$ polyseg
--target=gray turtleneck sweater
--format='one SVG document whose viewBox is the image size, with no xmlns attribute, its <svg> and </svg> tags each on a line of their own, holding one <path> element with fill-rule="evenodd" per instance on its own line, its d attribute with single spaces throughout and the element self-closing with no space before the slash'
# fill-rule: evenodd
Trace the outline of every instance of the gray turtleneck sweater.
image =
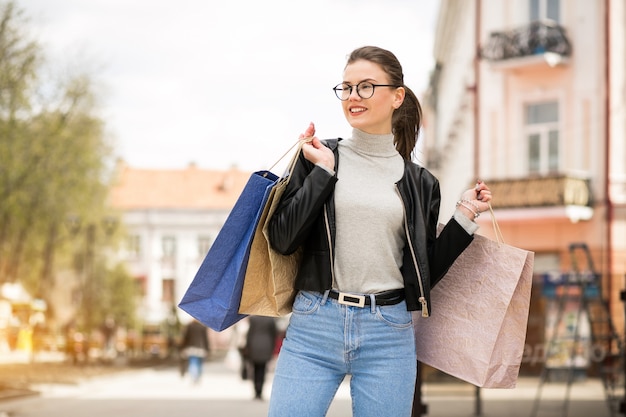
<svg viewBox="0 0 626 417">
<path fill-rule="evenodd" d="M 373 293 L 405 287 L 400 270 L 403 250 L 405 244 L 404 215 L 401 198 L 395 186 L 404 173 L 404 162 L 393 143 L 393 134 L 383 135 L 372 135 L 353 128 L 352 138 L 339 142 L 339 165 L 334 195 L 336 228 L 335 265 L 336 282 L 332 285 L 339 291 L 358 293 Z M 457 210 L 453 216 L 467 232 L 472 234 L 478 229 L 478 225 L 470 220 Z"/>
<path fill-rule="evenodd" d="M 347 292 L 364 293 L 373 293 L 405 287 L 400 270 L 402 263 L 402 251 L 405 244 L 402 202 L 394 184 L 401 179 L 404 171 L 404 161 L 393 145 L 393 135 L 371 135 L 354 128 L 351 138 L 339 142 L 339 167 L 337 173 L 338 180 L 334 191 L 336 230 L 335 263 L 336 289 Z"/>
</svg>

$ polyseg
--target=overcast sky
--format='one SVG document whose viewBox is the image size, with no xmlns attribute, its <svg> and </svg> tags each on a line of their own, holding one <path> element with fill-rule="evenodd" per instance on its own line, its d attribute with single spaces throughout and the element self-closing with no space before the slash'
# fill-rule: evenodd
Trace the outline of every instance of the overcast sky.
<svg viewBox="0 0 626 417">
<path fill-rule="evenodd" d="M 266 169 L 287 150 L 311 121 L 315 122 L 319 138 L 349 137 L 351 129 L 343 117 L 339 100 L 334 95 L 332 87 L 341 81 L 346 57 L 354 48 L 365 45 L 381 46 L 394 52 L 403 64 L 406 84 L 419 96 L 426 87 L 429 73 L 433 67 L 432 49 L 438 0 L 264 0 L 16 0 L 31 22 L 33 33 L 54 65 L 64 66 L 75 63 L 89 67 L 103 86 L 102 111 L 116 154 L 132 166 L 139 168 L 183 168 L 193 161 L 201 168 L 225 169 L 234 165 L 245 170 Z"/>
</svg>

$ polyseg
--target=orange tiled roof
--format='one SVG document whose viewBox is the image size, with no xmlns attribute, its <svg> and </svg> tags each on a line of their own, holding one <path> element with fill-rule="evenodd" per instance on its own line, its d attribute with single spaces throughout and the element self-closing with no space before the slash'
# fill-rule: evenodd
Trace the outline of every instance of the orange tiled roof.
<svg viewBox="0 0 626 417">
<path fill-rule="evenodd" d="M 118 178 L 111 191 L 110 202 L 113 207 L 119 209 L 173 208 L 204 209 L 231 209 L 234 205 L 250 176 L 251 172 L 240 171 L 236 169 L 226 170 L 212 170 L 200 169 L 192 165 L 185 169 L 175 170 L 139 169 L 123 166 L 118 167 Z"/>
</svg>

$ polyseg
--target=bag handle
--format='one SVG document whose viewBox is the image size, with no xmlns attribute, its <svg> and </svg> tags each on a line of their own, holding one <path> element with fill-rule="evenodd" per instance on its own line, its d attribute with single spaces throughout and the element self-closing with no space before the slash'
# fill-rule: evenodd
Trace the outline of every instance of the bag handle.
<svg viewBox="0 0 626 417">
<path fill-rule="evenodd" d="M 495 214 L 490 203 L 488 203 L 489 209 L 491 215 L 492 223 L 495 232 L 496 238 L 496 240 L 500 243 L 505 243 L 504 240 L 503 236 L 495 217 Z"/>
<path fill-rule="evenodd" d="M 297 157 L 300 151 L 303 144 L 306 143 L 310 143 L 314 137 L 311 136 L 300 139 L 296 142 L 267 170 L 270 171 L 282 160 L 291 152 L 294 147 L 299 146 L 291 161 L 286 172 L 291 173 L 297 161 Z"/>
</svg>

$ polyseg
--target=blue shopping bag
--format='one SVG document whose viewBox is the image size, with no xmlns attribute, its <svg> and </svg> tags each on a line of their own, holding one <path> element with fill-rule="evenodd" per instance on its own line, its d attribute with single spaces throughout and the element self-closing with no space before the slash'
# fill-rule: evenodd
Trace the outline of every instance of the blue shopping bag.
<svg viewBox="0 0 626 417">
<path fill-rule="evenodd" d="M 279 177 L 269 171 L 258 171 L 252 174 L 191 283 L 178 306 L 205 325 L 214 330 L 221 331 L 231 326 L 246 316 L 238 312 L 246 269 L 248 262 L 252 240 L 260 217 L 271 191 Z"/>
</svg>

